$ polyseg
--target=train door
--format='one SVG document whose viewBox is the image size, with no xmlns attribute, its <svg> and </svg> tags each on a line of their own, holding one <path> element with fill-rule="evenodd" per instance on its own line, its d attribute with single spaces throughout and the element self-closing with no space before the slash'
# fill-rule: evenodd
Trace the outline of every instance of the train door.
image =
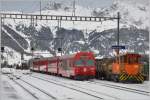
<svg viewBox="0 0 150 100">
<path fill-rule="evenodd" d="M 69 73 L 70 68 L 69 64 L 70 66 L 69 61 L 69 59 L 62 59 L 60 66 L 60 74 L 63 76 L 70 77 L 70 71 Z"/>
<path fill-rule="evenodd" d="M 57 57 L 57 75 L 59 75 L 59 65 L 60 61 Z"/>
<path fill-rule="evenodd" d="M 125 66 L 127 62 L 127 56 L 125 55 L 121 56 L 120 57 L 120 73 L 124 73 Z"/>
</svg>

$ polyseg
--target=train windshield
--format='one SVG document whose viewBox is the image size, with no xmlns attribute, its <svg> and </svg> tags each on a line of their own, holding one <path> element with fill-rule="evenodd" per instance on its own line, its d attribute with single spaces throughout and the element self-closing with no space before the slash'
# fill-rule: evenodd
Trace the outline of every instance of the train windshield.
<svg viewBox="0 0 150 100">
<path fill-rule="evenodd" d="M 78 66 L 94 66 L 94 60 L 77 60 L 76 62 L 75 60 L 75 65 Z"/>
<path fill-rule="evenodd" d="M 87 61 L 86 65 L 89 66 L 94 66 L 94 61 L 92 60 L 87 60 Z"/>
</svg>

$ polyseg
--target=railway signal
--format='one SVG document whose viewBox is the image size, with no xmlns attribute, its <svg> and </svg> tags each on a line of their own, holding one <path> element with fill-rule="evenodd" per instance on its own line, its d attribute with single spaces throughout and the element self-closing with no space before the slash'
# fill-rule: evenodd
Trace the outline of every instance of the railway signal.
<svg viewBox="0 0 150 100">
<path fill-rule="evenodd" d="M 61 52 L 62 50 L 62 48 L 58 48 L 58 51 Z"/>
<path fill-rule="evenodd" d="M 32 46 L 31 49 L 31 51 L 34 51 L 35 50 Z"/>
<path fill-rule="evenodd" d="M 4 47 L 1 47 L 1 51 L 2 53 L 6 50 L 5 49 Z"/>
</svg>

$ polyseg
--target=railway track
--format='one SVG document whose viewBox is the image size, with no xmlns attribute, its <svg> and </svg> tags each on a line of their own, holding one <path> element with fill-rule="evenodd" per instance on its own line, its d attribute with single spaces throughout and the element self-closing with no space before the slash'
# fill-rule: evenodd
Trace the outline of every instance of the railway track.
<svg viewBox="0 0 150 100">
<path fill-rule="evenodd" d="M 13 79 L 9 76 L 8 76 L 14 83 L 18 85 L 22 88 L 33 97 L 38 100 L 40 99 L 33 93 L 27 89 L 22 85 L 15 80 Z"/>
<path fill-rule="evenodd" d="M 90 96 L 98 99 L 105 99 L 107 100 L 107 98 L 115 99 L 116 100 L 120 100 L 121 98 L 116 95 L 111 95 L 104 92 L 98 91 L 91 88 L 85 87 L 84 87 L 87 83 L 92 86 L 102 86 L 118 90 L 124 91 L 128 94 L 129 92 L 134 93 L 133 95 L 139 94 L 144 97 L 144 95 L 148 96 L 149 97 L 150 95 L 149 94 L 150 92 L 136 89 L 131 88 L 117 85 L 101 82 L 97 82 L 93 80 L 85 81 L 80 83 L 79 81 L 74 81 L 72 84 L 72 80 L 63 78 L 50 78 L 38 75 L 37 76 L 33 75 L 28 75 L 30 76 L 26 76 L 32 79 L 33 78 L 39 79 L 40 82 L 40 79 L 42 83 L 42 81 L 45 82 L 43 81 L 50 83 L 63 87 L 79 92 Z M 26 78 L 21 78 L 18 76 L 13 76 L 20 79 L 19 80 L 24 82 L 25 83 L 29 85 L 29 83 L 31 87 L 32 85 L 33 84 L 31 84 L 24 79 Z M 33 85 L 35 88 L 36 86 Z M 56 100 L 55 96 L 54 99 Z M 91 84 L 96 84 L 94 85 Z M 44 89 L 43 91 L 45 92 Z M 32 92 L 31 93 L 34 95 Z M 40 90 L 42 90 L 41 88 Z"/>
<path fill-rule="evenodd" d="M 80 92 L 91 96 L 95 97 L 99 99 L 105 99 L 98 96 L 91 94 L 87 92 L 84 91 L 89 91 L 95 94 L 96 93 L 100 95 L 102 95 L 112 98 L 116 100 L 120 100 L 120 98 L 113 96 L 100 92 L 93 90 L 88 89 L 74 84 L 66 83 L 61 81 L 50 79 L 52 80 L 49 80 L 35 76 L 32 75 L 31 77 L 45 81 L 51 83 L 61 86 L 74 90 L 78 92 Z M 83 90 L 80 90 L 81 89 Z"/>
<path fill-rule="evenodd" d="M 39 79 L 43 81 L 44 81 L 55 84 L 56 85 L 64 87 L 78 92 L 83 93 L 87 95 L 91 96 L 98 99 L 98 100 L 105 99 L 100 97 L 89 93 L 81 90 L 78 90 L 78 89 L 67 86 L 64 85 L 59 83 L 53 82 L 51 82 L 47 80 L 47 81 L 43 79 L 37 78 L 38 79 Z M 38 88 L 38 87 L 35 86 L 31 84 L 20 78 L 20 76 L 13 75 L 13 76 L 21 81 L 22 81 L 27 84 L 33 87 L 46 94 L 51 97 L 51 95 L 50 95 L 43 90 Z M 54 100 L 58 100 L 54 97 L 53 98 Z M 33 76 L 29 76 L 34 78 L 36 77 Z"/>
<path fill-rule="evenodd" d="M 135 93 L 144 95 L 149 96 L 150 96 L 150 92 L 148 91 L 141 90 L 133 88 L 131 88 L 123 86 L 111 84 L 102 82 L 96 82 L 92 80 L 86 82 L 98 85 L 102 85 L 103 86 L 112 88 L 121 90 Z M 69 80 L 71 79 L 65 78 L 65 80 Z M 57 80 L 52 79 L 52 80 L 57 81 Z"/>
<path fill-rule="evenodd" d="M 140 90 L 127 87 L 115 85 L 113 86 L 109 86 L 113 84 L 109 84 L 102 82 L 103 84 L 102 85 L 97 83 L 93 83 L 93 81 L 85 81 L 84 80 L 84 85 L 85 83 L 85 82 L 88 83 L 92 84 L 96 84 L 98 86 L 104 86 L 105 87 L 114 89 L 125 92 L 128 94 L 131 93 L 135 93 L 132 95 L 141 94 L 138 96 L 142 95 L 141 96 L 143 95 L 143 97 L 148 98 L 150 97 L 148 96 L 150 96 L 148 91 Z M 94 89 L 90 90 L 81 86 L 83 85 L 82 83 L 80 87 L 79 83 L 80 85 L 80 82 L 75 82 L 75 84 L 70 84 L 68 83 L 71 83 L 69 81 L 72 81 L 70 79 L 65 79 L 65 82 L 64 83 L 62 79 L 64 79 L 64 78 L 57 79 L 53 78 L 54 79 L 50 79 L 51 80 L 57 81 L 57 82 L 66 84 L 67 86 L 69 84 L 69 85 L 77 87 L 84 89 L 88 91 L 92 91 L 96 93 L 99 93 L 101 96 L 102 94 L 105 95 L 105 93 L 100 94 L 99 92 L 98 91 L 94 91 L 92 90 Z M 123 98 L 116 95 L 113 95 L 112 97 L 112 94 L 111 97 L 118 99 L 120 99 Z M 44 78 L 44 80 L 49 81 L 49 79 L 49 78 L 45 78 L 43 76 L 40 77 L 43 77 L 42 80 Z M 107 97 L 108 96 L 110 95 L 106 93 Z M 66 82 L 66 80 L 68 80 L 68 82 Z M 79 85 L 76 85 L 77 84 Z M 108 85 L 105 85 L 106 84 Z"/>
<path fill-rule="evenodd" d="M 17 77 L 18 76 L 13 75 L 13 78 L 14 76 L 17 80 L 18 79 L 23 82 L 34 88 L 42 93 L 46 95 L 54 100 L 57 100 L 57 98 L 48 93 L 42 89 L 39 88 L 33 85 L 28 82 L 26 82 L 26 81 L 22 79 Z M 14 79 L 11 78 L 9 78 L 13 80 L 11 81 L 13 81 L 18 85 L 21 87 L 27 92 L 35 98 L 35 99 L 40 100 L 38 96 L 35 95 L 35 93 L 33 93 L 26 88 Z M 9 77 L 9 76 L 8 75 L 8 77 Z M 39 96 L 40 96 L 40 95 L 39 94 Z"/>
<path fill-rule="evenodd" d="M 117 85 L 110 84 L 101 82 L 88 81 L 88 83 L 90 83 L 98 85 L 102 85 L 103 86 L 112 88 L 121 90 L 135 93 L 144 95 L 149 96 L 150 96 L 150 92 L 136 89 L 126 87 Z"/>
</svg>

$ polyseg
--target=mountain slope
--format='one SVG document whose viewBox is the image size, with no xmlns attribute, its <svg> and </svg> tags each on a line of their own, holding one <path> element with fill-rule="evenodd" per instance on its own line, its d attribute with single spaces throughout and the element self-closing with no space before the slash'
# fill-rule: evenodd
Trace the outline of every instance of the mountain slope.
<svg viewBox="0 0 150 100">
<path fill-rule="evenodd" d="M 57 25 L 58 25 L 57 21 L 42 21 L 42 20 L 34 22 L 34 26 L 31 26 L 30 20 L 14 20 L 5 20 L 2 30 L 3 30 L 2 35 L 2 45 L 7 46 L 15 51 L 12 52 L 23 53 L 30 56 L 32 55 L 31 48 L 32 46 L 38 55 L 43 55 L 44 53 L 48 53 L 52 55 L 58 55 L 57 49 L 62 47 L 63 51 L 63 54 L 67 54 L 72 53 L 79 51 L 92 51 L 98 56 L 113 56 L 113 51 L 111 48 L 112 45 L 116 45 L 116 40 L 117 34 L 116 30 L 117 26 L 117 22 L 115 20 L 111 21 L 105 21 L 101 23 L 85 22 L 68 22 L 62 21 L 62 27 L 58 29 Z M 112 6 L 107 8 L 102 8 L 90 9 L 84 8 L 80 6 L 76 6 L 76 15 L 101 16 L 115 16 L 119 10 L 121 15 L 120 32 L 120 44 L 125 46 L 128 51 L 140 53 L 146 53 L 149 49 L 149 33 L 147 29 L 149 26 L 148 19 L 149 21 L 148 14 L 148 3 L 144 4 L 132 2 L 126 2 L 126 0 L 121 1 L 115 0 Z M 72 15 L 72 7 L 56 3 L 56 5 L 48 5 L 43 9 L 42 14 L 67 15 Z M 40 12 L 36 12 L 33 14 L 37 14 Z"/>
</svg>

